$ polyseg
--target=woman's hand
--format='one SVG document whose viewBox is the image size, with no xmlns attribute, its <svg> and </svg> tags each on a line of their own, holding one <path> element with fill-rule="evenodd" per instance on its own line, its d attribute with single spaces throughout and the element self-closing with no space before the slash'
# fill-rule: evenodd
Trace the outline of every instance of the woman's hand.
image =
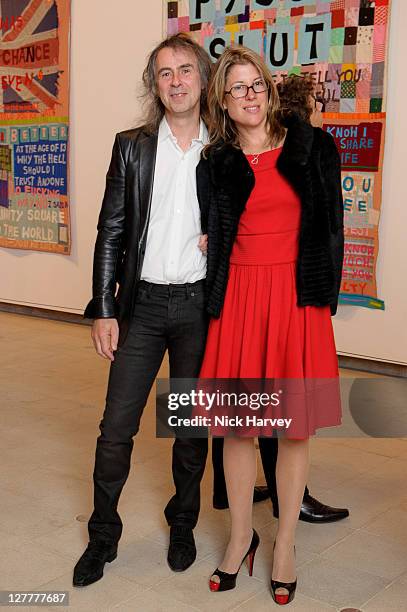
<svg viewBox="0 0 407 612">
<path fill-rule="evenodd" d="M 206 234 L 202 235 L 201 234 L 199 241 L 198 246 L 201 251 L 204 255 L 207 255 L 208 235 Z"/>
</svg>

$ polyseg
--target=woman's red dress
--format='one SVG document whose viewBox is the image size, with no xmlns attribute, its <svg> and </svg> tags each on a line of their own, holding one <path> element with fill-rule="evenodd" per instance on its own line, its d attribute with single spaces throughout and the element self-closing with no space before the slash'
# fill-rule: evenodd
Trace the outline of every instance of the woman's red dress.
<svg viewBox="0 0 407 612">
<path fill-rule="evenodd" d="M 281 148 L 260 154 L 257 165 L 251 165 L 255 175 L 255 186 L 240 220 L 230 260 L 230 269 L 224 305 L 219 319 L 211 319 L 205 353 L 200 375 L 201 379 L 227 378 L 239 379 L 280 379 L 296 381 L 307 379 L 307 399 L 297 403 L 297 407 L 281 409 L 277 414 L 293 415 L 292 437 L 307 437 L 320 427 L 339 425 L 341 412 L 338 388 L 338 365 L 329 306 L 297 306 L 296 273 L 301 210 L 300 198 L 278 170 L 276 164 Z M 251 429 L 251 435 L 273 435 L 270 427 Z M 225 429 L 213 427 L 211 432 L 216 435 L 228 435 Z M 309 384 L 314 391 L 309 394 Z M 248 156 L 249 163 L 253 156 Z"/>
</svg>

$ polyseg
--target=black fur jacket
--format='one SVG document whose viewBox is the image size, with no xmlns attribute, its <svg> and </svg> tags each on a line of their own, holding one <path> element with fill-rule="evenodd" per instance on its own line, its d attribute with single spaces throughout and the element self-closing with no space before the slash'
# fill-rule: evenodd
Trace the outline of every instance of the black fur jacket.
<svg viewBox="0 0 407 612">
<path fill-rule="evenodd" d="M 342 271 L 344 240 L 340 158 L 333 138 L 320 128 L 315 128 L 292 116 L 287 125 L 287 134 L 277 165 L 279 170 L 295 189 L 301 200 L 301 220 L 297 269 L 297 300 L 299 306 L 312 305 L 319 306 L 330 305 L 332 314 L 336 313 Z M 255 183 L 254 174 L 243 152 L 234 146 L 224 144 L 210 149 L 206 159 L 202 158 L 197 168 L 197 191 L 200 204 L 202 229 L 208 236 L 207 279 L 207 312 L 214 317 L 219 317 L 222 309 L 228 279 L 230 255 L 236 235 L 239 220 Z"/>
</svg>

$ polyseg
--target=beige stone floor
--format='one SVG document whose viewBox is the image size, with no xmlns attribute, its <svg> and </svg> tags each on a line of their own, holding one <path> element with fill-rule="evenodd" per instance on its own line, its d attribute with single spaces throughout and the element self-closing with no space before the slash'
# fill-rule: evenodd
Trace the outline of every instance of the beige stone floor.
<svg viewBox="0 0 407 612">
<path fill-rule="evenodd" d="M 69 590 L 71 609 L 93 611 L 116 610 L 125 611 L 268 610 L 274 606 L 267 588 L 276 524 L 268 501 L 254 508 L 254 523 L 262 539 L 252 579 L 242 570 L 236 590 L 225 593 L 210 593 L 207 586 L 208 577 L 221 558 L 228 531 L 228 513 L 211 509 L 211 470 L 209 464 L 203 483 L 203 505 L 196 533 L 198 556 L 196 563 L 185 573 L 173 574 L 166 565 L 167 530 L 162 511 L 172 491 L 169 440 L 156 440 L 153 397 L 146 408 L 141 433 L 136 440 L 131 474 L 119 505 L 125 526 L 117 560 L 106 567 L 104 579 L 84 589 L 72 589 L 71 584 L 72 568 L 87 542 L 86 521 L 92 506 L 91 474 L 97 428 L 103 406 L 108 369 L 106 363 L 93 353 L 87 327 L 0 313 L 1 368 L 0 527 L 0 590 Z M 350 519 L 329 525 L 299 524 L 297 542 L 298 577 L 299 585 L 295 600 L 289 609 L 313 612 L 354 608 L 370 611 L 407 610 L 407 441 L 403 439 L 331 438 L 312 440 L 312 461 L 309 485 L 313 494 L 329 504 L 350 506 Z M 161 375 L 165 376 L 167 367 L 164 363 Z M 264 480 L 259 466 L 259 483 Z"/>
</svg>

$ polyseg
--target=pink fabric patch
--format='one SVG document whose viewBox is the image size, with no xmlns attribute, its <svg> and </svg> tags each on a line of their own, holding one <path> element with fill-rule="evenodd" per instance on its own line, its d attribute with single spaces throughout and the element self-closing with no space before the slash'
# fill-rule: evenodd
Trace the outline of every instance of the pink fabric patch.
<svg viewBox="0 0 407 612">
<path fill-rule="evenodd" d="M 346 10 L 345 15 L 345 27 L 358 26 L 359 18 L 359 9 L 357 8 L 351 8 Z"/>
</svg>

